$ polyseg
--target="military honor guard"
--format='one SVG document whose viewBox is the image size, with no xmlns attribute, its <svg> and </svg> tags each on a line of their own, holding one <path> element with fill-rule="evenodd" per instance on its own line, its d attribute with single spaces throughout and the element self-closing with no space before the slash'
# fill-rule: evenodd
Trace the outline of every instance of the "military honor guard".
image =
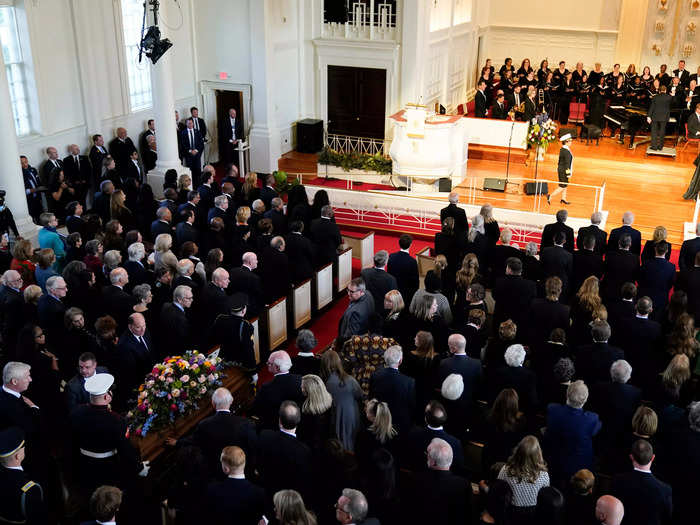
<svg viewBox="0 0 700 525">
<path fill-rule="evenodd" d="M 561 198 L 560 202 L 567 205 L 571 203 L 567 201 L 567 189 L 569 180 L 572 174 L 573 156 L 570 147 L 572 140 L 572 135 L 567 133 L 560 138 L 562 145 L 559 156 L 558 167 L 558 171 L 559 187 L 551 194 L 547 194 L 547 200 L 548 204 L 551 204 L 551 198 L 561 192 Z"/>
</svg>

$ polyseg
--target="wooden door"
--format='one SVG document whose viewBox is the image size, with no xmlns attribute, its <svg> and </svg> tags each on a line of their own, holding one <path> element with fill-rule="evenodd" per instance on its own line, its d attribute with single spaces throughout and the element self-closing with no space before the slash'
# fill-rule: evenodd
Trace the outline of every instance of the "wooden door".
<svg viewBox="0 0 700 525">
<path fill-rule="evenodd" d="M 385 129 L 386 69 L 362 68 L 339 66 L 328 66 L 328 133 L 383 139 Z"/>
</svg>

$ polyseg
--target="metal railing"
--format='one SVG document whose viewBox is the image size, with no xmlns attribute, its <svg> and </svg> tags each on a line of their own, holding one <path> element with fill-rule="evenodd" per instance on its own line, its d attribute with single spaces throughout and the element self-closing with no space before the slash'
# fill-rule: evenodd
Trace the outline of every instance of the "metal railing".
<svg viewBox="0 0 700 525">
<path fill-rule="evenodd" d="M 397 27 L 398 16 L 396 2 L 391 2 L 379 0 L 352 0 L 347 2 L 343 16 L 330 18 L 325 15 L 322 33 L 323 38 L 342 39 L 389 40 L 396 40 L 398 36 Z"/>
<path fill-rule="evenodd" d="M 332 150 L 342 153 L 356 153 L 373 155 L 380 154 L 386 157 L 389 157 L 389 150 L 391 142 L 385 139 L 378 139 L 363 137 L 333 134 L 327 133 L 325 144 Z"/>
</svg>

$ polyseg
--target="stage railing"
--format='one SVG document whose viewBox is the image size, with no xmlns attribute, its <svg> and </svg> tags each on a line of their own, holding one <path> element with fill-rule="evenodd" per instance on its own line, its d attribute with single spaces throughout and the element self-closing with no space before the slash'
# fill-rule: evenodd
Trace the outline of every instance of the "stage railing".
<svg viewBox="0 0 700 525">
<path fill-rule="evenodd" d="M 356 153 L 373 155 L 380 154 L 384 156 L 388 156 L 391 142 L 385 139 L 379 139 L 363 137 L 334 134 L 327 133 L 325 144 L 332 150 L 342 153 Z"/>
<path fill-rule="evenodd" d="M 484 200 L 484 195 L 488 195 L 488 201 L 496 207 L 499 202 L 512 201 L 510 189 L 517 185 L 520 188 L 513 193 L 524 194 L 525 185 L 529 183 L 536 183 L 538 189 L 546 182 L 550 194 L 559 186 L 559 180 L 509 177 L 505 192 L 490 191 L 483 190 L 483 177 L 473 177 L 468 176 L 460 183 L 459 188 L 466 190 L 466 198 L 463 202 L 470 204 L 481 204 Z M 574 192 L 576 196 L 574 200 L 578 203 L 585 202 L 590 205 L 591 212 L 603 211 L 606 185 L 605 181 L 600 185 L 591 185 L 575 183 L 568 183 L 569 193 Z M 546 193 L 538 191 L 528 206 L 530 210 L 520 206 L 520 210 L 538 213 L 545 211 L 550 212 L 549 207 L 546 203 Z M 570 193 L 568 197 L 572 201 Z M 556 199 L 560 198 L 559 194 Z"/>
</svg>

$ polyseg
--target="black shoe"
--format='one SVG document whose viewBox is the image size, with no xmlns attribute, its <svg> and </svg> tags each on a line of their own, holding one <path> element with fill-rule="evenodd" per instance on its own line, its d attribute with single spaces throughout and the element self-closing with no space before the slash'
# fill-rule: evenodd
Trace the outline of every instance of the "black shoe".
<svg viewBox="0 0 700 525">
<path fill-rule="evenodd" d="M 571 203 L 563 199 L 562 200 L 561 198 L 560 203 L 568 205 Z"/>
<path fill-rule="evenodd" d="M 547 194 L 547 201 L 548 205 L 551 205 L 551 198 L 549 194 Z"/>
<path fill-rule="evenodd" d="M 633 148 L 634 150 L 634 147 L 631 143 L 628 147 L 628 149 L 632 150 Z"/>
</svg>

